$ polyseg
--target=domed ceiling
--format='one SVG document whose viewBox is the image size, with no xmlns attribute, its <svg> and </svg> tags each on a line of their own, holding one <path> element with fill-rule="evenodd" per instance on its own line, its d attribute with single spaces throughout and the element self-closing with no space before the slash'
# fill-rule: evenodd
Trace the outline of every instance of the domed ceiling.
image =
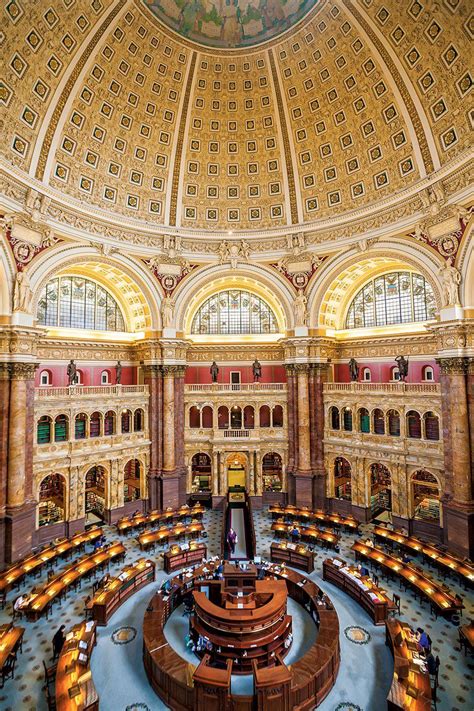
<svg viewBox="0 0 474 711">
<path fill-rule="evenodd" d="M 463 159 L 469 148 L 473 116 L 470 42 L 474 35 L 472 4 L 467 0 L 428 2 L 389 0 L 320 0 L 310 3 L 297 0 L 196 0 L 147 0 L 10 0 L 3 8 L 1 48 L 5 69 L 0 95 L 3 110 L 1 151 L 8 165 L 50 191 L 110 219 L 130 218 L 151 225 L 212 232 L 282 230 L 287 226 L 320 224 L 329 219 L 377 209 L 387 200 L 413 189 L 421 180 Z M 253 47 L 241 49 L 202 47 L 209 26 L 198 18 L 197 7 L 218 19 L 239 9 L 240 37 L 226 43 L 240 45 L 250 39 L 250 23 L 241 24 L 254 11 L 277 19 L 274 23 L 254 21 Z M 179 24 L 181 36 L 156 17 L 157 10 Z M 262 43 L 261 31 L 275 33 L 273 40 Z M 227 21 L 221 20 L 219 38 L 221 44 Z M 281 31 L 304 15 L 291 31 Z M 195 33 L 201 44 L 188 40 Z"/>
<path fill-rule="evenodd" d="M 319 0 L 147 0 L 143 0 L 153 13 L 172 29 L 187 38 L 211 47 L 230 48 L 252 46 L 276 37 L 299 21 Z"/>
</svg>

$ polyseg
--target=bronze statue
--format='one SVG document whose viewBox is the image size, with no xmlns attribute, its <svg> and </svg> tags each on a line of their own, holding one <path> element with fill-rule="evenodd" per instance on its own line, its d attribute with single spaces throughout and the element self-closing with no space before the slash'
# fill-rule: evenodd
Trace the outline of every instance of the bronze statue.
<svg viewBox="0 0 474 711">
<path fill-rule="evenodd" d="M 115 368 L 116 376 L 116 384 L 121 384 L 122 367 L 121 364 L 120 360 L 118 360 Z"/>
<path fill-rule="evenodd" d="M 212 383 L 217 383 L 218 375 L 219 371 L 219 367 L 218 367 L 216 362 L 214 361 L 213 361 L 210 368 L 210 372 L 212 380 Z"/>
<path fill-rule="evenodd" d="M 69 386 L 77 384 L 78 380 L 77 368 L 74 362 L 71 358 L 70 362 L 67 367 L 68 384 Z"/>
<path fill-rule="evenodd" d="M 401 355 L 400 355 L 395 358 L 395 362 L 397 363 L 399 372 L 399 380 L 403 382 L 405 381 L 408 374 L 409 363 L 408 359 Z"/>
<path fill-rule="evenodd" d="M 357 361 L 352 356 L 349 362 L 349 369 L 350 373 L 351 381 L 356 381 L 358 380 L 359 372 L 359 367 Z"/>
<path fill-rule="evenodd" d="M 261 377 L 262 373 L 262 369 L 261 365 L 258 360 L 256 358 L 252 365 L 252 370 L 253 374 L 254 382 L 258 382 Z"/>
</svg>

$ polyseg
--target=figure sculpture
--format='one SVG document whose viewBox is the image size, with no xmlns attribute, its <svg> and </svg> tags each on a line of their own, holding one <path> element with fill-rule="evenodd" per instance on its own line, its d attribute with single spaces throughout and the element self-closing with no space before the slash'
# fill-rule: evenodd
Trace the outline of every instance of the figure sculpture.
<svg viewBox="0 0 474 711">
<path fill-rule="evenodd" d="M 219 368 L 216 362 L 217 361 L 213 361 L 210 368 L 210 372 L 212 380 L 212 383 L 217 383 Z"/>
<path fill-rule="evenodd" d="M 115 368 L 116 378 L 116 384 L 121 384 L 122 366 L 120 360 L 118 360 Z"/>
<path fill-rule="evenodd" d="M 458 269 L 452 265 L 452 257 L 450 257 L 446 260 L 445 264 L 439 271 L 442 281 L 444 306 L 454 305 L 459 303 L 459 297 L 458 288 L 461 282 L 461 275 Z"/>
<path fill-rule="evenodd" d="M 405 381 L 408 374 L 408 370 L 409 364 L 408 358 L 406 358 L 402 355 L 400 355 L 395 358 L 395 362 L 397 363 L 399 374 L 399 379 L 402 383 Z"/>
<path fill-rule="evenodd" d="M 307 311 L 306 307 L 307 303 L 307 298 L 304 294 L 303 290 L 299 288 L 298 294 L 295 298 L 294 302 L 294 306 L 295 322 L 296 326 L 305 326 L 307 318 Z"/>
<path fill-rule="evenodd" d="M 349 368 L 351 380 L 353 382 L 358 380 L 359 372 L 359 367 L 357 361 L 352 356 L 349 362 Z"/>
<path fill-rule="evenodd" d="M 254 382 L 259 382 L 260 379 L 262 374 L 262 368 L 260 362 L 256 358 L 252 365 L 252 369 Z"/>
<path fill-rule="evenodd" d="M 76 385 L 78 381 L 78 377 L 76 364 L 75 364 L 74 360 L 71 359 L 67 367 L 67 371 L 68 381 L 69 386 Z"/>
<path fill-rule="evenodd" d="M 171 328 L 173 323 L 174 302 L 168 293 L 162 301 L 162 319 L 164 328 Z"/>
<path fill-rule="evenodd" d="M 15 281 L 13 297 L 13 311 L 21 311 L 29 313 L 32 297 L 32 293 L 26 272 L 21 271 L 17 273 Z"/>
</svg>

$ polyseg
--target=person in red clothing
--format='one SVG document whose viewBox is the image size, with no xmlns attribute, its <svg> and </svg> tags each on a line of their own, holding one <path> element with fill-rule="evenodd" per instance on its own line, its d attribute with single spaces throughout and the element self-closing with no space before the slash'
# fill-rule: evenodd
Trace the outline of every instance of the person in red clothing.
<svg viewBox="0 0 474 711">
<path fill-rule="evenodd" d="M 238 540 L 237 535 L 233 528 L 231 527 L 228 532 L 227 537 L 227 542 L 229 546 L 231 553 L 235 553 L 235 546 Z"/>
</svg>

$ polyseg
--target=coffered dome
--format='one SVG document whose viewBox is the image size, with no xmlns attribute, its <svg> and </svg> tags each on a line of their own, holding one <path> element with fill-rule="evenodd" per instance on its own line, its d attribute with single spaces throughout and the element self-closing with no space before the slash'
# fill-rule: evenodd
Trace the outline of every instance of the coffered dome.
<svg viewBox="0 0 474 711">
<path fill-rule="evenodd" d="M 468 0 L 399 3 L 394 0 L 252 1 L 185 3 L 178 14 L 176 0 L 70 0 L 30 3 L 14 0 L 5 5 L 2 51 L 6 70 L 1 96 L 4 107 L 2 123 L 4 160 L 41 191 L 86 205 L 108 219 L 132 219 L 160 226 L 213 231 L 268 230 L 313 223 L 371 206 L 409 189 L 434 172 L 456 170 L 468 148 L 472 109 L 469 41 L 473 32 Z M 223 18 L 239 10 L 240 34 L 229 39 Z M 262 17 L 276 17 L 276 22 L 252 19 L 253 35 L 244 19 L 258 12 Z M 211 37 L 211 23 L 221 30 Z M 215 19 L 201 21 L 199 13 Z"/>
</svg>

